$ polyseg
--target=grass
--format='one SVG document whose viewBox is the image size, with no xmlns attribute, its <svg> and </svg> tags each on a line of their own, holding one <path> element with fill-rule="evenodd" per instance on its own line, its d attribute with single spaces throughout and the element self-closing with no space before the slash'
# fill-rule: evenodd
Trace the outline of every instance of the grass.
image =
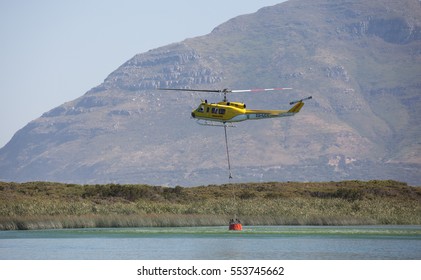
<svg viewBox="0 0 421 280">
<path fill-rule="evenodd" d="M 110 184 L 106 185 L 80 185 L 45 182 L 13 183 L 0 182 L 0 230 L 63 228 L 102 227 L 181 226 L 201 226 L 226 225 L 230 218 L 236 216 L 240 218 L 244 225 L 344 225 L 377 224 L 421 224 L 421 188 L 408 186 L 404 183 L 393 181 L 345 181 L 343 182 L 301 183 L 291 182 L 283 183 L 275 182 L 203 186 L 190 188 L 177 187 L 173 188 L 159 186 Z"/>
</svg>

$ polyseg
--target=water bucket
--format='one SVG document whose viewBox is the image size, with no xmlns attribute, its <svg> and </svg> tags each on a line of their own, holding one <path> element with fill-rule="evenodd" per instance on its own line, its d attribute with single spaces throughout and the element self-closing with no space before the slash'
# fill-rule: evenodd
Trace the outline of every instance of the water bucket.
<svg viewBox="0 0 421 280">
<path fill-rule="evenodd" d="M 242 230 L 242 224 L 240 223 L 231 223 L 229 226 L 229 230 L 233 230 L 240 231 Z"/>
</svg>

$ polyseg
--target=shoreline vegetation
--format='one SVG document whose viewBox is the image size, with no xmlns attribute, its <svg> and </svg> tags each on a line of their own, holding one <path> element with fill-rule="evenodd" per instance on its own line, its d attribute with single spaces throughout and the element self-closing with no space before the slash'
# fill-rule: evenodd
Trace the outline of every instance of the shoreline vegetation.
<svg viewBox="0 0 421 280">
<path fill-rule="evenodd" d="M 388 180 L 368 181 L 317 182 L 311 183 L 285 182 L 245 183 L 191 187 L 169 187 L 142 185 L 109 184 L 97 185 L 82 185 L 47 182 L 32 182 L 24 183 L 0 182 L 0 230 L 18 230 L 111 227 L 172 227 L 195 226 L 228 226 L 228 220 L 237 216 L 245 226 L 250 225 L 421 225 L 421 188 L 409 186 L 405 183 Z"/>
</svg>

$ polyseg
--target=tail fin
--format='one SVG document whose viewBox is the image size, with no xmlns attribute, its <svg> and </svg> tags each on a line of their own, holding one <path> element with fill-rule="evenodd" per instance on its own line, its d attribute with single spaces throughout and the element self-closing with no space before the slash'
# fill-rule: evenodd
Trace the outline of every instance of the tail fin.
<svg viewBox="0 0 421 280">
<path fill-rule="evenodd" d="M 294 113 L 294 114 L 299 112 L 304 105 L 305 104 L 301 101 L 297 103 L 295 103 L 297 104 L 293 106 L 288 112 L 289 113 Z"/>
<path fill-rule="evenodd" d="M 295 101 L 290 102 L 290 105 L 297 104 L 291 108 L 288 112 L 289 113 L 294 113 L 294 114 L 299 112 L 304 105 L 303 101 L 306 100 L 312 99 L 312 96 L 308 96 L 310 97 L 307 97 L 303 99 Z"/>
</svg>

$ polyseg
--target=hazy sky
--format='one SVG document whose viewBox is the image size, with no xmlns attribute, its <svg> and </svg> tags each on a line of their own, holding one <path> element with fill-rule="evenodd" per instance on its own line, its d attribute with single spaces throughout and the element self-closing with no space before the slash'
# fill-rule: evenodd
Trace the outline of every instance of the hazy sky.
<svg viewBox="0 0 421 280">
<path fill-rule="evenodd" d="M 0 149 L 8 142 L 15 132 L 50 109 L 81 96 L 90 89 L 100 84 L 110 73 L 135 55 L 162 46 L 189 38 L 207 34 L 215 27 L 233 17 L 244 14 L 252 13 L 265 6 L 275 5 L 283 0 L 158 0 L 149 1 L 135 0 L 71 0 L 67 1 L 45 0 L 0 0 L 0 110 Z"/>
</svg>

